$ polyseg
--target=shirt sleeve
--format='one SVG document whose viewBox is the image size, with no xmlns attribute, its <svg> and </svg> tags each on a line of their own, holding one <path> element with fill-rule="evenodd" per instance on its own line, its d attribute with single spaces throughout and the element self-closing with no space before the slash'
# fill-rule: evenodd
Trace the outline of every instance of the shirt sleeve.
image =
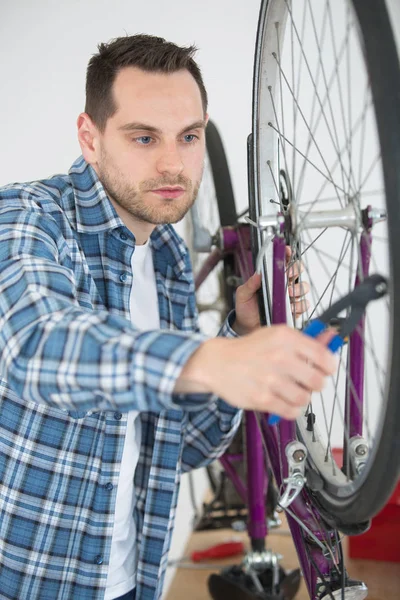
<svg viewBox="0 0 400 600">
<path fill-rule="evenodd" d="M 182 471 L 187 472 L 193 469 L 206 466 L 221 456 L 226 450 L 232 441 L 240 424 L 243 411 L 234 407 L 215 395 L 213 395 L 211 404 L 197 412 L 190 413 L 185 433 L 182 457 Z M 240 336 L 231 328 L 235 318 L 235 310 L 228 314 L 217 336 L 233 338 Z"/>
<path fill-rule="evenodd" d="M 0 376 L 23 399 L 71 410 L 107 410 L 117 408 L 121 410 L 157 411 L 168 409 L 198 410 L 209 405 L 214 406 L 211 395 L 204 394 L 195 401 L 189 396 L 173 396 L 174 385 L 185 363 L 206 338 L 197 332 L 162 331 L 138 332 L 128 320 L 104 310 L 93 310 L 79 305 L 77 294 L 77 284 L 71 259 L 71 251 L 55 219 L 50 215 L 41 211 L 12 209 L 0 211 Z"/>
</svg>

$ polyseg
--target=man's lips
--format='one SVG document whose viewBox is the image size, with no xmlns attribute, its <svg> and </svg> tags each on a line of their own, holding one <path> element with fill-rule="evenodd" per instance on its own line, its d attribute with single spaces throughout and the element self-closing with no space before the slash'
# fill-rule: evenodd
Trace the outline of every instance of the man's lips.
<svg viewBox="0 0 400 600">
<path fill-rule="evenodd" d="M 185 189 L 181 187 L 178 186 L 174 187 L 170 187 L 166 186 L 166 187 L 159 188 L 157 189 L 151 190 L 152 192 L 165 198 L 174 198 L 178 197 L 184 193 Z"/>
</svg>

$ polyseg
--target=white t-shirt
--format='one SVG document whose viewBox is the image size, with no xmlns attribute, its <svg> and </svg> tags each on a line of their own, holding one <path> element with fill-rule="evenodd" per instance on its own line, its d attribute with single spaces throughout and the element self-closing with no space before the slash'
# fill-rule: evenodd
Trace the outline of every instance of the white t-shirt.
<svg viewBox="0 0 400 600">
<path fill-rule="evenodd" d="M 135 499 L 133 483 L 134 475 L 139 456 L 141 437 L 141 426 L 137 411 L 129 411 L 127 427 L 117 491 L 115 517 L 112 539 L 110 561 L 104 600 L 113 600 L 126 593 L 136 586 L 137 555 L 136 530 L 133 514 Z M 145 245 L 136 245 L 132 258 L 132 268 L 133 280 L 130 298 L 130 310 L 131 320 L 136 329 L 144 330 L 160 329 L 159 311 L 155 276 L 151 248 L 148 240 Z"/>
</svg>

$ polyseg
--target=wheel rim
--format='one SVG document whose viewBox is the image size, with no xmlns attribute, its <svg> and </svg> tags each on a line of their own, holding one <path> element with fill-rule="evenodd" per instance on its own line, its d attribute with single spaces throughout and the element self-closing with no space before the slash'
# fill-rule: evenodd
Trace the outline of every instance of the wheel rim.
<svg viewBox="0 0 400 600">
<path fill-rule="evenodd" d="M 298 244 L 305 267 L 304 279 L 310 281 L 312 287 L 310 295 L 311 307 L 306 318 L 298 319 L 295 326 L 302 327 L 306 320 L 316 316 L 337 299 L 353 288 L 356 274 L 363 276 L 356 264 L 359 253 L 357 246 L 363 228 L 361 211 L 372 205 L 377 212 L 386 210 L 384 177 L 370 84 L 364 62 L 355 16 L 349 3 L 344 0 L 325 2 L 276 0 L 264 3 L 260 21 L 267 24 L 258 42 L 261 48 L 256 56 L 254 110 L 255 198 L 258 215 L 277 214 L 276 202 L 281 203 L 280 174 L 283 169 L 293 193 L 292 212 L 299 223 L 316 210 L 336 210 L 350 205 L 359 224 L 356 232 L 350 233 L 343 228 L 297 231 L 290 238 L 294 249 Z M 340 415 L 345 413 L 343 398 L 349 379 L 346 363 L 347 347 L 343 350 L 340 359 L 339 379 L 330 383 L 322 401 L 313 396 L 312 409 L 316 416 L 315 431 L 308 434 L 304 417 L 298 421 L 299 435 L 306 443 L 311 464 L 321 473 L 324 481 L 323 495 L 342 501 L 353 497 L 368 476 L 376 449 L 375 442 L 381 435 L 386 408 L 389 362 L 392 341 L 389 335 L 379 341 L 380 353 L 376 352 L 377 339 L 385 330 L 391 332 L 390 302 L 388 298 L 368 306 L 364 339 L 367 352 L 364 387 L 367 391 L 362 433 L 369 447 L 369 455 L 363 470 L 357 473 L 353 450 L 346 457 L 344 467 L 348 474 L 342 474 L 340 460 L 335 458 L 331 448 L 348 446 L 350 434 Z M 370 271 L 390 276 L 387 221 L 374 225 Z M 265 260 L 266 272 L 271 272 L 270 253 Z M 311 275 L 318 271 L 318 285 Z"/>
</svg>

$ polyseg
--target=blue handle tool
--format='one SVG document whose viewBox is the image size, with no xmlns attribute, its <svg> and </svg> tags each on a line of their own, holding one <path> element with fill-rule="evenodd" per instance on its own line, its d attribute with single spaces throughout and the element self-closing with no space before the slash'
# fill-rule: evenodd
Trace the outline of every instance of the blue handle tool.
<svg viewBox="0 0 400 600">
<path fill-rule="evenodd" d="M 388 285 L 386 279 L 378 274 L 374 274 L 366 278 L 350 293 L 333 304 L 318 318 L 310 322 L 303 331 L 306 335 L 314 338 L 323 332 L 329 325 L 332 319 L 336 318 L 341 311 L 350 308 L 350 314 L 343 321 L 339 329 L 338 334 L 333 337 L 328 344 L 328 348 L 334 353 L 343 345 L 345 340 L 355 329 L 362 317 L 369 301 L 381 298 L 386 294 Z M 276 425 L 281 419 L 278 415 L 271 414 L 268 418 L 268 425 Z"/>
<path fill-rule="evenodd" d="M 316 320 L 311 321 L 303 331 L 303 333 L 311 337 L 315 338 L 325 330 L 327 326 L 324 322 L 319 319 L 314 319 Z M 344 343 L 343 338 L 336 334 L 329 342 L 328 347 L 332 352 L 336 352 Z M 270 414 L 268 420 L 268 425 L 274 425 L 280 421 L 280 417 L 278 415 Z"/>
</svg>

